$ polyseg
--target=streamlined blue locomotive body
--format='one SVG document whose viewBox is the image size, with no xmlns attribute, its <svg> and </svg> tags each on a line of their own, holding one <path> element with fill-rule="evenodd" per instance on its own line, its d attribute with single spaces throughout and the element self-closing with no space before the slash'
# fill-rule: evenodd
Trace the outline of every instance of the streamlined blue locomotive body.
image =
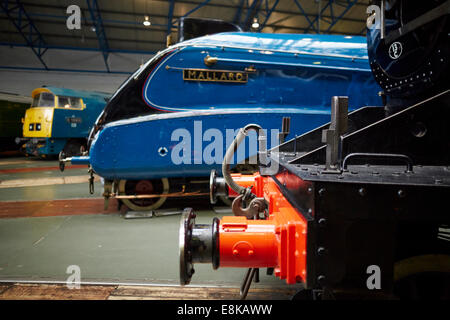
<svg viewBox="0 0 450 320">
<path fill-rule="evenodd" d="M 368 62 L 366 40 L 362 37 L 327 35 L 264 34 L 235 32 L 206 36 L 179 43 L 160 52 L 132 75 L 115 93 L 99 118 L 91 134 L 89 156 L 72 159 L 72 163 L 89 163 L 97 174 L 108 180 L 133 179 L 156 179 L 170 177 L 194 177 L 208 176 L 212 168 L 219 168 L 226 149 L 233 139 L 237 129 L 251 122 L 257 123 L 267 130 L 269 147 L 274 147 L 279 142 L 276 130 L 281 130 L 283 117 L 291 117 L 289 132 L 284 138 L 289 139 L 313 129 L 329 121 L 331 96 L 346 95 L 350 97 L 349 106 L 350 111 L 363 106 L 381 106 L 380 88 L 373 78 Z M 236 161 L 256 155 L 256 149 L 250 144 Z"/>
</svg>

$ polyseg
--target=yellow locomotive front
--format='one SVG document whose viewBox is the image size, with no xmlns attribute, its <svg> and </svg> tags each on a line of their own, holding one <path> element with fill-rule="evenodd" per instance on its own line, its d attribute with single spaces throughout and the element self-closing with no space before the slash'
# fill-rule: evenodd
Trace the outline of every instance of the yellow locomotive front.
<svg viewBox="0 0 450 320">
<path fill-rule="evenodd" d="M 31 106 L 32 107 L 26 110 L 25 117 L 23 123 L 23 138 L 47 138 L 51 137 L 52 127 L 52 122 L 56 96 L 48 90 L 40 87 L 32 92 L 32 97 L 33 101 Z"/>
<path fill-rule="evenodd" d="M 32 104 L 30 108 L 26 110 L 25 116 L 23 120 L 23 138 L 20 140 L 26 143 L 22 147 L 27 155 L 33 155 L 45 158 L 51 156 L 55 156 L 64 148 L 74 146 L 75 153 L 79 151 L 84 142 L 88 129 L 87 123 L 83 123 L 83 112 L 86 107 L 81 97 L 73 96 L 73 92 L 67 89 L 60 89 L 60 93 L 52 91 L 47 87 L 33 90 L 32 95 Z"/>
</svg>

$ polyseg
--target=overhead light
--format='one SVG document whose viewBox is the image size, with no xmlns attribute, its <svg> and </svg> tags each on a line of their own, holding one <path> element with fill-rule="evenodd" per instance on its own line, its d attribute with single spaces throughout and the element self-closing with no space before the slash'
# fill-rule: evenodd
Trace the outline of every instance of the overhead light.
<svg viewBox="0 0 450 320">
<path fill-rule="evenodd" d="M 149 20 L 149 16 L 145 16 L 145 18 L 143 22 L 143 25 L 147 27 L 151 25 L 151 22 Z"/>
<path fill-rule="evenodd" d="M 258 27 L 260 26 L 257 18 L 254 18 L 252 25 L 252 28 L 256 29 L 260 28 Z"/>
<path fill-rule="evenodd" d="M 96 32 L 96 30 L 95 26 L 92 26 L 91 29 L 92 32 Z"/>
</svg>

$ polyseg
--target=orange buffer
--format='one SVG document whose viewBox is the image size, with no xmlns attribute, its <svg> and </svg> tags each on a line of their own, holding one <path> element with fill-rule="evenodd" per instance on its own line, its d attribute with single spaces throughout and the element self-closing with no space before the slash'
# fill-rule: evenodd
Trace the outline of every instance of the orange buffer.
<svg viewBox="0 0 450 320">
<path fill-rule="evenodd" d="M 257 173 L 252 174 L 254 175 L 244 175 L 237 173 L 233 173 L 235 174 L 231 174 L 232 177 L 235 182 L 241 186 L 245 188 L 252 187 L 252 192 L 256 195 L 262 195 L 262 188 L 263 184 L 262 177 Z M 233 198 L 238 196 L 238 194 L 232 189 L 227 186 L 228 196 Z"/>
<path fill-rule="evenodd" d="M 195 215 L 190 208 L 189 213 L 185 211 L 180 232 L 180 276 L 183 285 L 189 283 L 191 277 L 194 272 L 193 265 L 197 263 L 212 262 L 214 269 L 221 267 L 262 268 L 274 268 L 275 275 L 290 284 L 298 282 L 306 282 L 306 247 L 307 221 L 282 195 L 278 186 L 272 178 L 259 176 L 259 174 L 247 175 L 234 174 L 233 178 L 235 182 L 245 187 L 253 186 L 252 191 L 257 197 L 264 198 L 268 206 L 269 216 L 265 219 L 252 220 L 241 216 L 225 216 L 220 220 L 216 218 L 212 226 L 202 225 L 195 225 Z M 308 186 L 302 181 L 287 181 L 287 185 Z M 205 259 L 205 254 L 212 259 Z"/>
<path fill-rule="evenodd" d="M 276 240 L 275 226 L 272 221 L 266 220 L 249 220 L 245 217 L 226 216 L 220 221 L 219 230 L 219 241 L 220 267 L 241 267 L 246 268 L 275 267 L 277 263 L 278 249 L 277 251 Z"/>
</svg>

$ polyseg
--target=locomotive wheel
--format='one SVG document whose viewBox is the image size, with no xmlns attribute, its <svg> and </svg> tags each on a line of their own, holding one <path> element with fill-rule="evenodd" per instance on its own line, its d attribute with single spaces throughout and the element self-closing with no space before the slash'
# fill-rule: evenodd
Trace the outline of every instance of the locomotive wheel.
<svg viewBox="0 0 450 320">
<path fill-rule="evenodd" d="M 411 257 L 397 262 L 394 268 L 394 293 L 401 299 L 415 300 L 420 299 L 442 299 L 446 300 L 450 298 L 450 292 L 449 288 L 450 282 L 450 256 L 445 254 L 430 254 Z"/>
<path fill-rule="evenodd" d="M 163 179 L 149 180 L 120 180 L 119 182 L 118 189 L 119 195 L 133 195 L 166 194 L 169 192 L 169 182 L 167 178 L 161 178 Z M 157 197 L 159 198 L 137 199 L 121 199 L 124 204 L 130 209 L 137 211 L 148 211 L 158 209 L 166 201 L 167 197 Z"/>
<path fill-rule="evenodd" d="M 66 144 L 63 149 L 64 152 L 67 157 L 77 156 L 80 155 L 83 145 L 80 141 L 74 140 L 69 140 Z"/>
</svg>

